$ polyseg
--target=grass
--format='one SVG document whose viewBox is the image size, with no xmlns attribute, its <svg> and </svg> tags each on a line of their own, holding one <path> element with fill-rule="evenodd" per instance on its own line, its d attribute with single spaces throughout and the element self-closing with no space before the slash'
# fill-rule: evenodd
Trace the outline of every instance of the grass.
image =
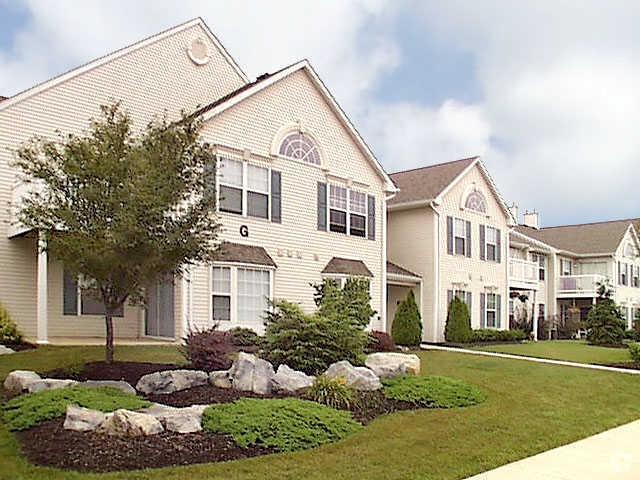
<svg viewBox="0 0 640 480">
<path fill-rule="evenodd" d="M 265 456 L 223 463 L 95 475 L 32 466 L 20 456 L 17 441 L 5 425 L 0 425 L 0 478 L 54 480 L 106 479 L 113 480 L 151 480 L 160 477 L 171 480 L 189 480 L 202 478 L 249 479 L 423 479 L 460 479 L 600 432 L 640 418 L 640 379 L 632 375 L 533 363 L 527 361 L 475 356 L 451 352 L 420 352 L 424 374 L 445 376 L 471 382 L 487 394 L 487 402 L 471 407 L 460 409 L 435 409 L 401 412 L 378 418 L 361 431 L 340 442 L 304 451 Z M 13 369 L 49 369 L 103 357 L 103 351 L 68 347 L 63 349 L 45 349 L 40 352 L 24 352 L 0 357 L 0 375 Z M 167 362 L 180 357 L 172 347 L 115 348 L 118 359 Z"/>
<path fill-rule="evenodd" d="M 382 380 L 384 386 L 382 391 L 385 397 L 397 400 L 410 402 L 414 404 L 426 405 L 430 408 L 451 408 L 471 406 L 486 401 L 486 394 L 482 392 L 474 385 L 464 381 L 433 375 L 425 376 L 406 375 Z"/>
<path fill-rule="evenodd" d="M 589 345 L 585 341 L 567 340 L 554 340 L 550 341 L 531 342 L 516 344 L 505 344 L 481 346 L 472 348 L 478 350 L 496 352 L 576 362 L 582 363 L 605 364 L 627 362 L 631 361 L 628 349 L 622 348 L 614 348 Z"/>
</svg>

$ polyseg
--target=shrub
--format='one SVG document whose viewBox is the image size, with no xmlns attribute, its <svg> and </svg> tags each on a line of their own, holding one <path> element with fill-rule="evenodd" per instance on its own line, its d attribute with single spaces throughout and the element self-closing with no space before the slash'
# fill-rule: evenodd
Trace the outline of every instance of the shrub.
<svg viewBox="0 0 640 480">
<path fill-rule="evenodd" d="M 620 344 L 623 340 L 626 325 L 621 312 L 615 303 L 611 298 L 605 296 L 599 298 L 595 306 L 592 307 L 583 323 L 583 328 L 587 329 L 587 341 L 592 344 L 598 345 L 615 344 Z"/>
<path fill-rule="evenodd" d="M 624 339 L 626 340 L 630 340 L 636 342 L 640 342 L 640 330 L 633 329 L 629 329 L 624 332 Z"/>
<path fill-rule="evenodd" d="M 629 351 L 632 361 L 637 364 L 640 364 L 640 344 L 636 343 L 630 343 L 628 347 L 629 347 Z"/>
<path fill-rule="evenodd" d="M 236 327 L 229 330 L 228 333 L 231 337 L 231 343 L 236 346 L 241 346 L 245 347 L 252 346 L 259 346 L 261 342 L 260 336 L 253 330 L 249 328 Z"/>
<path fill-rule="evenodd" d="M 486 401 L 486 395 L 473 385 L 463 381 L 439 376 L 422 376 L 406 375 L 387 379 L 381 379 L 383 386 L 382 392 L 385 397 L 396 400 L 408 402 L 428 408 L 449 408 L 470 406 Z"/>
<path fill-rule="evenodd" d="M 468 341 L 472 343 L 493 342 L 521 341 L 529 339 L 529 335 L 526 331 L 517 329 L 506 330 L 484 329 L 478 329 L 472 331 Z"/>
<path fill-rule="evenodd" d="M 316 379 L 313 384 L 304 394 L 305 398 L 328 406 L 333 408 L 342 409 L 350 409 L 356 400 L 356 395 L 354 390 L 347 385 L 344 379 L 340 378 L 330 379 L 323 375 L 319 375 Z"/>
<path fill-rule="evenodd" d="M 210 406 L 204 412 L 202 420 L 203 429 L 206 431 L 230 434 L 241 447 L 259 445 L 281 451 L 293 451 L 305 449 L 340 440 L 360 430 L 363 427 L 352 419 L 350 412 L 338 410 L 313 402 L 292 398 L 285 399 L 242 399 L 232 403 L 223 403 Z"/>
<path fill-rule="evenodd" d="M 383 352 L 392 352 L 397 350 L 397 347 L 393 339 L 388 333 L 380 331 L 371 331 L 367 333 L 367 342 L 365 348 L 366 353 Z"/>
<path fill-rule="evenodd" d="M 112 387 L 92 387 L 75 386 L 61 389 L 48 390 L 24 395 L 10 400 L 5 406 L 5 420 L 11 430 L 21 430 L 26 429 L 40 422 L 65 415 L 67 406 L 71 404 L 104 412 L 111 412 L 121 408 L 135 410 L 151 405 L 152 403 L 134 395 Z"/>
<path fill-rule="evenodd" d="M 229 369 L 232 364 L 228 354 L 234 351 L 231 335 L 227 332 L 219 331 L 215 325 L 208 329 L 200 331 L 196 330 L 191 332 L 183 339 L 184 343 L 180 348 L 180 352 L 190 364 L 194 368 L 207 371 L 222 370 Z"/>
<path fill-rule="evenodd" d="M 416 303 L 414 293 L 410 290 L 405 300 L 401 302 L 395 314 L 392 326 L 392 337 L 396 344 L 408 346 L 420 345 L 422 334 L 422 323 L 418 307 Z"/>
<path fill-rule="evenodd" d="M 471 340 L 471 321 L 469 311 L 466 303 L 457 296 L 454 296 L 449 305 L 448 310 L 445 328 L 445 340 L 449 342 L 460 343 L 465 343 Z"/>
<path fill-rule="evenodd" d="M 371 306 L 370 287 L 368 278 L 351 277 L 346 280 L 344 287 L 341 288 L 336 281 L 329 279 L 324 279 L 321 283 L 312 285 L 315 290 L 314 299 L 320 315 L 326 317 L 350 317 L 360 324 L 364 329 L 368 326 L 373 316 L 377 313 Z"/>
<path fill-rule="evenodd" d="M 265 358 L 275 365 L 285 364 L 292 368 L 310 374 L 319 374 L 328 368 L 332 363 L 346 359 L 352 363 L 359 363 L 364 353 L 364 348 L 367 338 L 362 325 L 352 317 L 334 314 L 327 318 L 317 313 L 313 314 L 304 314 L 299 305 L 284 300 L 272 302 L 273 309 L 266 314 L 266 333 L 264 341 Z"/>
<path fill-rule="evenodd" d="M 17 345 L 23 343 L 23 337 L 9 314 L 8 310 L 0 304 L 0 344 L 5 345 Z"/>
</svg>

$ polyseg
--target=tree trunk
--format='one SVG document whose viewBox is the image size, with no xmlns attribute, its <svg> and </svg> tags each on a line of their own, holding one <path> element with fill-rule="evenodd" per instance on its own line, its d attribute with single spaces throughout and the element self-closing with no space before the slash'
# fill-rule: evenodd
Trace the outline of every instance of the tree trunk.
<svg viewBox="0 0 640 480">
<path fill-rule="evenodd" d="M 106 361 L 109 363 L 113 363 L 114 359 L 114 344 L 113 321 L 113 311 L 107 309 L 105 317 L 106 325 Z"/>
</svg>

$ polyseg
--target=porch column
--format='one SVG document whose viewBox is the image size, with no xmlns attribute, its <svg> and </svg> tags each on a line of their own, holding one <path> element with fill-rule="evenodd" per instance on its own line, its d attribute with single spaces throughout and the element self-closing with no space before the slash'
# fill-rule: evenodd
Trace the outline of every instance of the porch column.
<svg viewBox="0 0 640 480">
<path fill-rule="evenodd" d="M 48 296 L 47 273 L 47 254 L 45 249 L 47 244 L 44 232 L 38 232 L 37 253 L 37 344 L 45 344 L 49 343 L 48 338 L 48 319 L 47 308 Z"/>
<path fill-rule="evenodd" d="M 532 290 L 531 292 L 533 301 L 533 327 L 534 341 L 538 341 L 538 308 L 536 308 L 536 292 Z"/>
</svg>

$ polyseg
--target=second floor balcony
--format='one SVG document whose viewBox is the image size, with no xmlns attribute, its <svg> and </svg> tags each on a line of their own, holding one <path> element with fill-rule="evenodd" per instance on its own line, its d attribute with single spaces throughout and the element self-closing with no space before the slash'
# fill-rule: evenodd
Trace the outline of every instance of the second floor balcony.
<svg viewBox="0 0 640 480">
<path fill-rule="evenodd" d="M 600 274 L 588 274 L 586 275 L 580 275 L 562 276 L 558 278 L 557 291 L 557 296 L 560 298 L 583 297 L 596 297 L 599 286 L 604 282 L 608 281 L 609 279 L 606 275 Z"/>
<path fill-rule="evenodd" d="M 516 258 L 509 258 L 509 284 L 515 288 L 532 289 L 538 289 L 539 283 L 539 268 L 538 263 Z"/>
</svg>

